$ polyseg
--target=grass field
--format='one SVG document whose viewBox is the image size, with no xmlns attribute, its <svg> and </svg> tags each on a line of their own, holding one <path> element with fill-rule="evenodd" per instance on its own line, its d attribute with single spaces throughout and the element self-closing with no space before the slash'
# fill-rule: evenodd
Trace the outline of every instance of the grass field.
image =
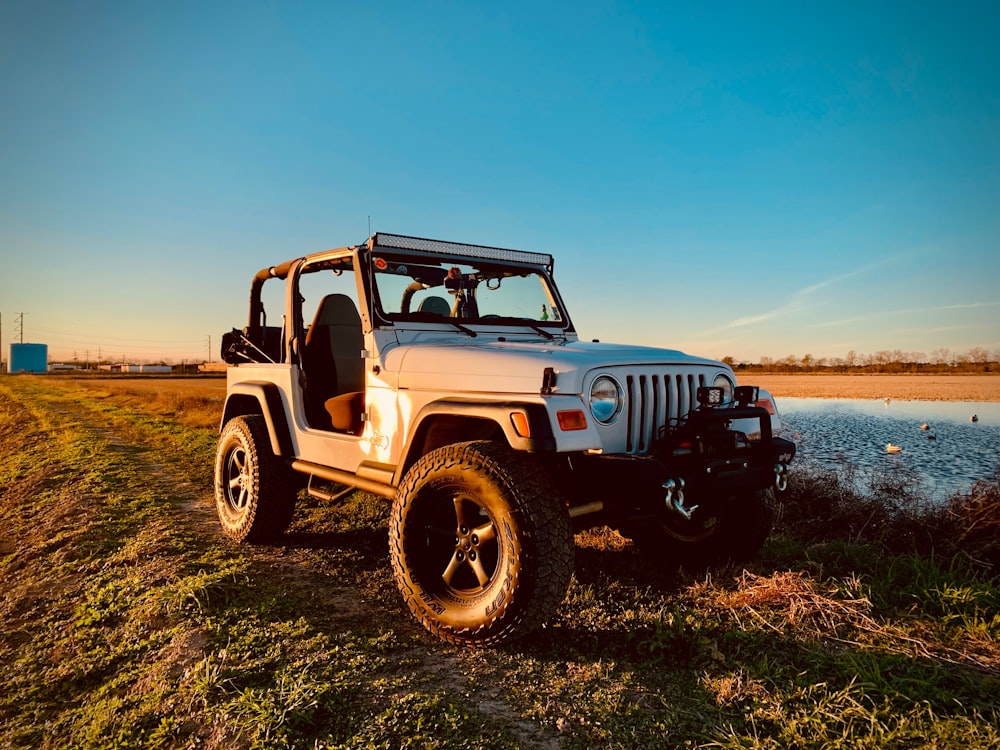
<svg viewBox="0 0 1000 750">
<path fill-rule="evenodd" d="M 0 656 L 0 748 L 501 748 L 1000 747 L 1000 476 L 984 482 L 943 508 L 927 508 L 901 484 L 886 483 L 875 498 L 857 498 L 845 476 L 797 474 L 779 502 L 777 530 L 752 566 L 704 571 L 658 570 L 615 533 L 603 528 L 578 535 L 574 582 L 554 621 L 522 642 L 491 652 L 442 646 L 414 624 L 395 590 L 386 558 L 386 500 L 359 492 L 332 506 L 301 500 L 293 526 L 279 546 L 235 546 L 218 533 L 211 493 L 211 470 L 223 381 L 85 379 L 0 376 Z"/>
</svg>

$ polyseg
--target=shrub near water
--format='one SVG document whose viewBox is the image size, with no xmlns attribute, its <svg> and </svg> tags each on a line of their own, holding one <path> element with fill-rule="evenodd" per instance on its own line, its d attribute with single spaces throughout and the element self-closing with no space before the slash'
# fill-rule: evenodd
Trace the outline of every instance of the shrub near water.
<svg viewBox="0 0 1000 750">
<path fill-rule="evenodd" d="M 987 576 L 1000 576 L 1000 467 L 992 478 L 976 482 L 967 494 L 958 494 L 943 504 L 931 502 L 916 489 L 918 485 L 903 474 L 881 471 L 870 472 L 864 479 L 868 492 L 857 492 L 857 470 L 850 466 L 839 472 L 819 469 L 797 467 L 794 480 L 778 504 L 778 531 L 799 545 L 851 545 L 868 551 L 863 554 L 919 555 L 936 558 L 939 562 L 971 565 Z"/>
<path fill-rule="evenodd" d="M 999 476 L 943 507 L 930 508 L 883 480 L 884 494 L 855 494 L 855 476 L 797 472 L 778 504 L 778 525 L 759 560 L 746 569 L 662 570 L 609 529 L 579 534 L 575 579 L 553 623 L 525 640 L 499 651 L 465 651 L 442 646 L 416 628 L 396 597 L 385 557 L 384 500 L 360 493 L 331 506 L 304 499 L 283 546 L 237 548 L 222 541 L 210 518 L 193 518 L 211 512 L 212 417 L 203 428 L 185 427 L 157 401 L 38 379 L 0 379 L 0 578 L 3 582 L 0 658 L 6 674 L 0 696 L 0 747 L 291 747 L 314 748 L 475 747 L 647 748 L 676 747 L 1000 747 L 996 694 L 1000 694 L 1000 606 L 995 553 Z"/>
</svg>

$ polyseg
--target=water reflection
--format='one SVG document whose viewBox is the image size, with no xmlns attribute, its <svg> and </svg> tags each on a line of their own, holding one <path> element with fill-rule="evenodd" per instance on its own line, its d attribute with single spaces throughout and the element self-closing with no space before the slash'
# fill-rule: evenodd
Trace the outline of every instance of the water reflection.
<svg viewBox="0 0 1000 750">
<path fill-rule="evenodd" d="M 798 444 L 798 461 L 835 469 L 849 464 L 864 470 L 886 470 L 912 477 L 932 499 L 942 500 L 957 492 L 966 492 L 975 481 L 992 476 L 1000 460 L 1000 403 L 794 398 L 781 398 L 778 403 L 785 429 Z M 896 453 L 887 453 L 886 446 L 890 443 L 903 449 Z M 975 414 L 979 421 L 970 421 Z"/>
</svg>

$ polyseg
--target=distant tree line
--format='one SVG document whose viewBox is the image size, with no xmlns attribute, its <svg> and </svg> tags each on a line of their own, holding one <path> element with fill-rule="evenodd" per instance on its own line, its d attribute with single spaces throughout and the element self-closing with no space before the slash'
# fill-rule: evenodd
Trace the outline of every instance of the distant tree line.
<svg viewBox="0 0 1000 750">
<path fill-rule="evenodd" d="M 867 354 L 850 351 L 843 357 L 815 357 L 809 353 L 802 356 L 792 354 L 782 359 L 761 356 L 759 363 L 738 362 L 731 356 L 723 357 L 723 361 L 735 369 L 743 371 L 752 371 L 810 373 L 860 373 L 916 374 L 967 373 L 1000 373 L 1000 349 L 990 351 L 980 347 L 975 347 L 964 353 L 955 353 L 946 348 L 936 349 L 928 356 L 922 352 L 906 352 L 899 350 L 883 350 Z"/>
</svg>

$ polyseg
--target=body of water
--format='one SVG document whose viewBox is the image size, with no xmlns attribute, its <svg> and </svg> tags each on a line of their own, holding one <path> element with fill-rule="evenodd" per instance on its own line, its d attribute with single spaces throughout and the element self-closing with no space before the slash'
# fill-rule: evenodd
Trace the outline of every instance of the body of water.
<svg viewBox="0 0 1000 750">
<path fill-rule="evenodd" d="M 778 398 L 778 406 L 784 427 L 783 433 L 798 444 L 796 463 L 811 464 L 826 468 L 857 467 L 863 475 L 886 471 L 910 478 L 932 499 L 943 500 L 958 492 L 967 492 L 975 481 L 992 477 L 1000 461 L 1000 403 L 990 403 L 801 398 Z M 889 443 L 899 448 L 899 452 L 887 452 Z M 970 421 L 974 414 L 979 420 Z"/>
</svg>

